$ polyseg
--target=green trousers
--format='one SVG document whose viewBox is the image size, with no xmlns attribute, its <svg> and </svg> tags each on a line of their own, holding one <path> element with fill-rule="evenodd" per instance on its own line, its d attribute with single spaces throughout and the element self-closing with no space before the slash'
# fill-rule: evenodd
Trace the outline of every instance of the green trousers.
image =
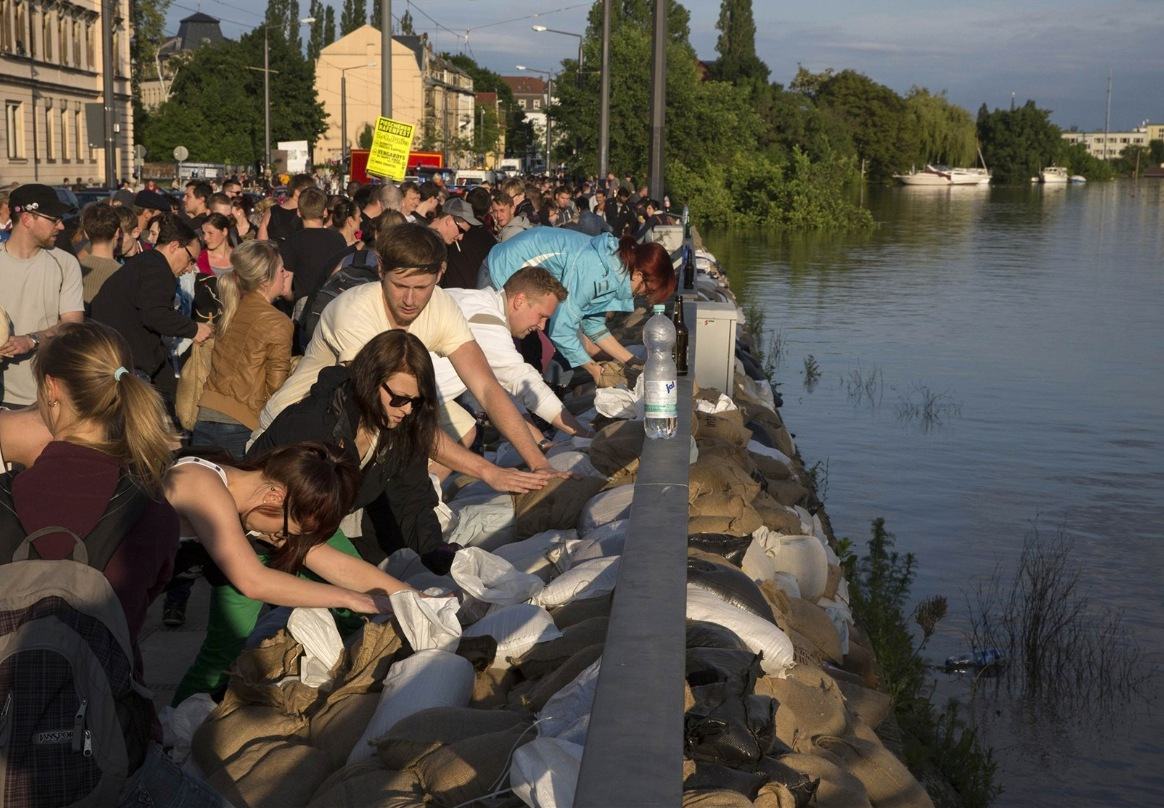
<svg viewBox="0 0 1164 808">
<path fill-rule="evenodd" d="M 215 693 L 224 687 L 228 680 L 228 670 L 243 649 L 247 639 L 256 626 L 264 604 L 243 595 L 238 589 L 226 582 L 220 572 L 217 576 L 207 573 L 212 586 L 206 636 L 196 658 L 180 683 L 171 703 L 175 707 L 194 693 Z M 332 609 L 342 636 L 353 631 L 362 623 L 362 618 L 346 610 Z M 352 542 L 338 530 L 327 542 L 329 546 L 354 557 L 361 557 Z M 305 569 L 299 576 L 316 582 L 322 580 Z M 259 558 L 265 564 L 268 558 L 260 553 Z"/>
</svg>

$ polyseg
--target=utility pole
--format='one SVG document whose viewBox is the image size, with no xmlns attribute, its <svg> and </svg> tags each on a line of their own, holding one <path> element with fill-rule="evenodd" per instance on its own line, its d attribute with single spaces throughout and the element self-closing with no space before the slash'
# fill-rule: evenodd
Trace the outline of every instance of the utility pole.
<svg viewBox="0 0 1164 808">
<path fill-rule="evenodd" d="M 116 189 L 117 183 L 116 147 L 114 104 L 114 72 L 116 64 L 116 56 L 113 52 L 113 35 L 114 17 L 116 13 L 116 0 L 102 0 L 102 49 L 104 136 L 104 157 L 106 184 L 109 189 Z"/>
<path fill-rule="evenodd" d="M 661 200 L 664 192 L 663 152 L 664 146 L 667 42 L 667 0 L 656 0 L 654 14 L 654 27 L 651 108 L 651 135 L 649 157 L 649 192 L 654 199 Z"/>
<path fill-rule="evenodd" d="M 382 60 L 381 103 L 381 116 L 390 118 L 392 113 L 392 27 L 391 0 L 382 0 L 381 7 L 381 47 L 383 56 Z"/>
<path fill-rule="evenodd" d="M 264 83 L 264 130 L 265 134 L 264 165 L 265 171 L 271 171 L 271 137 L 269 80 L 270 75 L 269 60 L 269 24 L 264 23 L 264 61 L 263 65 Z"/>
<path fill-rule="evenodd" d="M 1110 123 L 1111 90 L 1112 88 L 1112 75 L 1110 66 L 1109 66 L 1107 86 L 1104 138 L 1104 143 L 1103 156 L 1106 161 L 1109 156 L 1109 151 L 1108 138 Z"/>
<path fill-rule="evenodd" d="M 599 132 L 598 155 L 598 174 L 600 182 L 604 182 L 609 169 L 609 126 L 610 104 L 610 34 L 611 0 L 603 0 L 602 54 L 601 59 Z"/>
</svg>

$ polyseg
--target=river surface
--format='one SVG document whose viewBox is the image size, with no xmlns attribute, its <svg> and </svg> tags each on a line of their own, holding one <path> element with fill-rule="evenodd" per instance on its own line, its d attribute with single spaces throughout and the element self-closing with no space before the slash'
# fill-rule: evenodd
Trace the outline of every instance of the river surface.
<svg viewBox="0 0 1164 808">
<path fill-rule="evenodd" d="M 924 653 L 934 663 L 967 647 L 968 595 L 998 570 L 1011 574 L 1028 535 L 1069 542 L 1092 605 L 1120 610 L 1133 644 L 1146 654 L 1141 672 L 1157 671 L 1131 695 L 1049 710 L 989 687 L 972 690 L 970 679 L 933 672 L 938 702 L 959 698 L 994 751 L 1004 806 L 1065 805 L 1143 806 L 1164 804 L 1164 704 L 1160 672 L 1164 665 L 1164 181 L 1061 187 L 958 189 L 873 189 L 863 199 L 879 225 L 872 234 L 793 238 L 742 233 L 705 233 L 706 244 L 726 269 L 740 302 L 763 310 L 767 345 L 775 334 L 780 344 L 777 374 L 785 404 L 782 413 L 808 465 L 821 462 L 826 504 L 836 532 L 864 548 L 871 520 L 882 515 L 900 550 L 915 553 L 919 567 L 911 596 L 946 595 L 951 610 Z M 816 384 L 806 384 L 805 363 L 810 354 L 820 371 Z M 855 371 L 871 383 L 857 390 Z"/>
</svg>

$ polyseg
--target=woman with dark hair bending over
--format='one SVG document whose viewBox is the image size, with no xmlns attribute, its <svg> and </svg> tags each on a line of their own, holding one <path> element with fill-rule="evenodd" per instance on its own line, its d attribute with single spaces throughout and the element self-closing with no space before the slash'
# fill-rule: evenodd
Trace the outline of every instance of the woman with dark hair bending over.
<svg viewBox="0 0 1164 808">
<path fill-rule="evenodd" d="M 444 571 L 455 547 L 445 544 L 433 509 L 438 501 L 426 468 L 437 433 L 437 396 L 430 354 L 418 338 L 402 330 L 388 330 L 371 339 L 349 364 L 324 368 L 305 399 L 284 409 L 250 447 L 252 453 L 267 451 L 276 446 L 303 439 L 327 441 L 343 447 L 345 457 L 361 466 L 362 475 L 353 510 L 369 508 L 368 515 L 357 512 L 344 522 L 345 534 L 355 537 L 362 554 L 371 560 L 404 545 L 417 551 L 434 571 Z"/>
<path fill-rule="evenodd" d="M 199 541 L 209 557 L 205 573 L 212 589 L 207 635 L 198 655 L 174 695 L 174 706 L 195 692 L 215 692 L 227 682 L 227 671 L 255 626 L 263 604 L 347 609 L 359 613 L 376 613 L 388 610 L 388 594 L 410 588 L 359 558 L 354 548 L 337 530 L 340 520 L 349 511 L 359 483 L 358 468 L 333 447 L 321 443 L 299 443 L 278 448 L 251 462 L 220 464 L 196 457 L 178 459 L 165 478 L 165 496 L 181 517 L 183 538 Z M 306 579 L 299 573 L 309 571 L 329 584 Z M 262 537 L 253 548 L 247 537 L 249 532 Z"/>
</svg>

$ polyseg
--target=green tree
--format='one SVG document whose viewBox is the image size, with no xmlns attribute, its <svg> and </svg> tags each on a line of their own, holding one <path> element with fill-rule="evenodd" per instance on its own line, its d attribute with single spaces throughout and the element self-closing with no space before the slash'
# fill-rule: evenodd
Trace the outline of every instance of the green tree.
<svg viewBox="0 0 1164 808">
<path fill-rule="evenodd" d="M 1044 167 L 1054 164 L 1064 145 L 1060 129 L 1049 121 L 1050 111 L 1038 108 L 1033 100 L 1028 100 L 1023 106 L 1013 109 L 996 109 L 992 112 L 987 111 L 985 104 L 979 109 L 977 129 L 984 157 L 996 183 L 1011 183 L 1026 182 Z"/>
<path fill-rule="evenodd" d="M 735 84 L 747 84 L 757 88 L 766 88 L 768 83 L 769 68 L 755 53 L 755 26 L 751 0 L 722 0 L 720 14 L 716 27 L 720 33 L 717 39 L 716 48 L 719 58 L 713 65 L 712 72 L 715 78 Z"/>
<path fill-rule="evenodd" d="M 272 38 L 278 35 L 295 49 L 301 50 L 299 6 L 297 0 L 269 0 L 265 16 L 265 24 L 269 26 Z"/>
<path fill-rule="evenodd" d="M 359 132 L 357 138 L 357 148 L 362 149 L 370 149 L 374 139 L 374 130 L 371 123 L 365 123 Z"/>
<path fill-rule="evenodd" d="M 525 114 L 516 103 L 511 90 L 498 73 L 482 67 L 471 57 L 465 54 L 442 53 L 442 57 L 465 72 L 472 78 L 475 92 L 496 92 L 501 103 L 502 119 L 498 121 L 494 112 L 493 118 L 497 133 L 488 135 L 483 141 L 476 133 L 471 147 L 476 152 L 494 151 L 501 132 L 505 133 L 505 157 L 524 157 L 535 138 L 532 124 L 525 119 Z M 402 16 L 401 29 L 403 34 L 405 20 Z M 407 21 L 411 28 L 411 18 Z"/>
<path fill-rule="evenodd" d="M 133 0 L 130 4 L 130 15 L 134 34 L 130 41 L 132 69 L 132 79 L 135 90 L 143 79 L 151 79 L 156 78 L 155 56 L 161 43 L 165 38 L 164 29 L 166 15 L 172 0 Z"/>
<path fill-rule="evenodd" d="M 1056 159 L 1057 163 L 1066 167 L 1071 175 L 1081 175 L 1091 180 L 1109 180 L 1115 176 L 1115 172 L 1111 163 L 1091 155 L 1082 143 L 1069 144 L 1064 142 L 1063 147 Z"/>
<path fill-rule="evenodd" d="M 903 99 L 892 90 L 855 71 L 844 70 L 821 81 L 813 99 L 819 106 L 829 109 L 847 123 L 859 159 L 865 161 L 870 179 L 876 182 L 888 181 L 893 174 L 907 168 L 916 150 L 916 136 Z"/>
<path fill-rule="evenodd" d="M 367 9 L 365 0 L 344 0 L 340 20 L 340 35 L 345 36 L 365 24 L 367 17 Z"/>
<path fill-rule="evenodd" d="M 414 24 L 413 18 L 409 10 L 406 7 L 404 14 L 400 17 L 399 24 L 399 31 L 401 35 L 411 36 L 415 35 Z"/>
<path fill-rule="evenodd" d="M 307 50 L 307 59 L 313 62 L 317 59 L 323 47 L 330 43 L 325 42 L 325 27 L 326 23 L 324 7 L 321 0 L 310 0 L 309 15 L 313 20 L 311 24 Z"/>
<path fill-rule="evenodd" d="M 906 110 L 916 137 L 916 149 L 912 157 L 913 164 L 942 163 L 952 166 L 970 166 L 976 161 L 977 145 L 977 135 L 975 123 L 968 111 L 951 103 L 943 93 L 936 95 L 924 88 L 914 86 L 905 100 Z"/>
<path fill-rule="evenodd" d="M 336 25 L 334 9 L 330 4 L 325 9 L 325 17 L 323 38 L 325 47 L 336 41 Z"/>
<path fill-rule="evenodd" d="M 1164 164 L 1164 140 L 1155 139 L 1149 142 L 1149 158 L 1152 165 L 1157 166 Z"/>
<path fill-rule="evenodd" d="M 369 16 L 368 23 L 378 30 L 381 30 L 382 0 L 372 0 L 372 4 Z"/>
</svg>

